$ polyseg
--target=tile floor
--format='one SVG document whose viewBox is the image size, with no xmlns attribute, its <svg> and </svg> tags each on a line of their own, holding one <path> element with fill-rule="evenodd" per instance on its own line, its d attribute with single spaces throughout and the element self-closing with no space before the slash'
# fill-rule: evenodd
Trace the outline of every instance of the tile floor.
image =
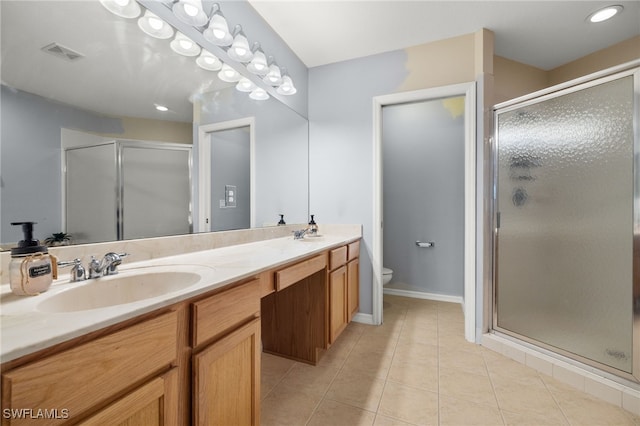
<svg viewBox="0 0 640 426">
<path fill-rule="evenodd" d="M 592 397 L 488 349 L 466 342 L 463 337 L 463 318 L 461 305 L 384 295 L 384 324 L 378 327 L 352 323 L 348 327 L 315 367 L 266 354 L 262 358 L 262 397 L 261 422 L 262 426 L 281 425 L 347 426 L 366 425 L 621 425 L 640 426 L 640 418 L 622 409 Z"/>
</svg>

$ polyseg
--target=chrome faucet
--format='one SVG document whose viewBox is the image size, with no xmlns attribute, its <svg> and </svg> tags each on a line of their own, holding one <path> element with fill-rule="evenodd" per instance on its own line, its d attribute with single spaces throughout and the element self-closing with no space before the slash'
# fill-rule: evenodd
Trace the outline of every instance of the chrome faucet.
<svg viewBox="0 0 640 426">
<path fill-rule="evenodd" d="M 309 232 L 309 228 L 308 228 L 300 230 L 294 231 L 293 232 L 294 236 L 294 240 L 303 239 L 305 234 L 308 232 Z"/>
<path fill-rule="evenodd" d="M 86 271 L 79 258 L 77 258 L 72 261 L 58 261 L 57 264 L 59 267 L 63 267 L 72 266 L 70 273 L 70 282 L 74 282 L 81 281 L 85 280 L 87 278 Z"/>
<path fill-rule="evenodd" d="M 105 254 L 101 261 L 98 261 L 93 255 L 89 263 L 88 272 L 88 278 L 97 278 L 109 275 L 114 275 L 118 273 L 117 268 L 121 263 L 123 257 L 128 256 L 128 253 L 119 253 L 110 252 Z"/>
</svg>

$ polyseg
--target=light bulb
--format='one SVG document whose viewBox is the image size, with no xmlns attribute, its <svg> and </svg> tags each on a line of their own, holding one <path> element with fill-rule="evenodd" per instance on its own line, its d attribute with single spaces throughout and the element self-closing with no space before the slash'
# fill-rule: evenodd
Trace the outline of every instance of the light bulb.
<svg viewBox="0 0 640 426">
<path fill-rule="evenodd" d="M 185 4 L 184 6 L 184 10 L 187 15 L 191 17 L 195 17 L 198 13 L 199 12 L 198 8 L 190 4 Z"/>
<path fill-rule="evenodd" d="M 172 27 L 167 24 L 161 19 L 150 11 L 146 10 L 143 17 L 138 20 L 138 25 L 142 31 L 151 36 L 156 38 L 163 39 L 167 39 L 172 37 L 174 33 Z"/>
<path fill-rule="evenodd" d="M 249 62 L 253 57 L 253 53 L 250 48 L 249 43 L 246 37 L 242 31 L 239 25 L 236 28 L 236 34 L 234 38 L 231 46 L 227 53 L 233 59 L 240 62 Z"/>
<path fill-rule="evenodd" d="M 266 100 L 270 98 L 269 94 L 263 89 L 258 87 L 250 93 L 249 97 L 252 99 L 257 100 Z"/>
<path fill-rule="evenodd" d="M 186 56 L 196 56 L 200 54 L 201 48 L 197 44 L 180 32 L 176 32 L 175 38 L 171 41 L 170 46 L 173 51 L 179 54 Z"/>
<path fill-rule="evenodd" d="M 151 28 L 152 28 L 155 30 L 160 30 L 163 26 L 163 21 L 157 18 L 150 17 L 152 18 L 149 18 L 148 22 Z"/>
<path fill-rule="evenodd" d="M 100 3 L 108 10 L 112 13 L 118 16 L 125 18 L 137 18 L 141 13 L 141 9 L 137 2 L 129 0 L 100 0 Z"/>
<path fill-rule="evenodd" d="M 256 87 L 256 86 L 252 81 L 245 77 L 242 77 L 238 82 L 236 86 L 236 89 L 242 92 L 250 92 L 257 88 Z"/>
<path fill-rule="evenodd" d="M 241 75 L 235 70 L 228 65 L 227 64 L 223 64 L 221 69 L 218 74 L 218 76 L 222 81 L 229 82 L 237 82 L 241 79 Z"/>
<path fill-rule="evenodd" d="M 266 57 L 262 50 L 259 49 L 254 52 L 254 57 L 248 65 L 247 63 L 247 69 L 254 74 L 258 75 L 263 76 L 268 72 L 268 66 Z"/>
<path fill-rule="evenodd" d="M 269 68 L 269 71 L 263 80 L 268 84 L 272 85 L 273 86 L 277 86 L 281 84 L 282 82 L 282 78 L 280 69 L 277 65 L 273 64 L 271 64 Z"/>
<path fill-rule="evenodd" d="M 208 27 L 204 30 L 203 35 L 208 41 L 220 46 L 228 46 L 232 43 L 233 39 L 228 27 L 226 19 L 218 12 L 216 12 L 209 22 Z"/>
<path fill-rule="evenodd" d="M 193 26 L 198 27 L 204 26 L 208 20 L 208 15 L 204 12 L 201 0 L 180 0 L 173 4 L 172 10 L 175 16 L 176 16 L 181 20 L 186 23 Z"/>
<path fill-rule="evenodd" d="M 297 91 L 290 76 L 286 75 L 285 75 L 282 80 L 283 80 L 282 84 L 276 89 L 278 94 L 287 95 L 292 95 L 296 93 Z"/>
<path fill-rule="evenodd" d="M 206 70 L 213 71 L 219 71 L 222 67 L 222 63 L 216 56 L 205 50 L 202 50 L 202 52 L 196 60 L 197 65 Z"/>
</svg>

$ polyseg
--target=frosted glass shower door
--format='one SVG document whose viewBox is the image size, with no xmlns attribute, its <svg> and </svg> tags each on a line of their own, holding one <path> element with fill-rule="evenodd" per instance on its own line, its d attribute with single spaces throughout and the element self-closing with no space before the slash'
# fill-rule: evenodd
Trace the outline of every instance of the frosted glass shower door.
<svg viewBox="0 0 640 426">
<path fill-rule="evenodd" d="M 191 215 L 191 186 L 190 179 L 191 151 L 189 146 L 177 147 L 173 144 L 144 144 L 139 142 L 129 145 L 122 145 L 121 153 L 122 204 L 121 208 L 122 216 L 123 239 L 143 238 L 191 233 L 192 228 Z"/>
<path fill-rule="evenodd" d="M 116 149 L 115 142 L 93 146 L 65 149 L 65 225 L 66 233 L 70 234 L 76 244 L 117 240 L 116 199 Z"/>
<path fill-rule="evenodd" d="M 633 278 L 634 178 L 634 76 L 628 73 L 565 90 L 496 111 L 496 197 L 496 275 L 494 328 L 605 369 L 633 373 Z"/>
</svg>

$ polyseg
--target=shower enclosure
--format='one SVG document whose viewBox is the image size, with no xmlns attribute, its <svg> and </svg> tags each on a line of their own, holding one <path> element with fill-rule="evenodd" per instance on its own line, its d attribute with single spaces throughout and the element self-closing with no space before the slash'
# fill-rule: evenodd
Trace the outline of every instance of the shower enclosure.
<svg viewBox="0 0 640 426">
<path fill-rule="evenodd" d="M 632 381 L 640 381 L 640 156 L 639 128 L 640 68 L 621 70 L 557 88 L 551 91 L 499 105 L 495 112 L 494 162 L 494 331 L 508 335 Z"/>
<path fill-rule="evenodd" d="M 76 244 L 183 234 L 192 232 L 191 201 L 191 145 L 157 142 L 116 140 L 95 145 L 69 148 L 65 149 L 64 215 L 66 232 L 72 235 Z"/>
</svg>

